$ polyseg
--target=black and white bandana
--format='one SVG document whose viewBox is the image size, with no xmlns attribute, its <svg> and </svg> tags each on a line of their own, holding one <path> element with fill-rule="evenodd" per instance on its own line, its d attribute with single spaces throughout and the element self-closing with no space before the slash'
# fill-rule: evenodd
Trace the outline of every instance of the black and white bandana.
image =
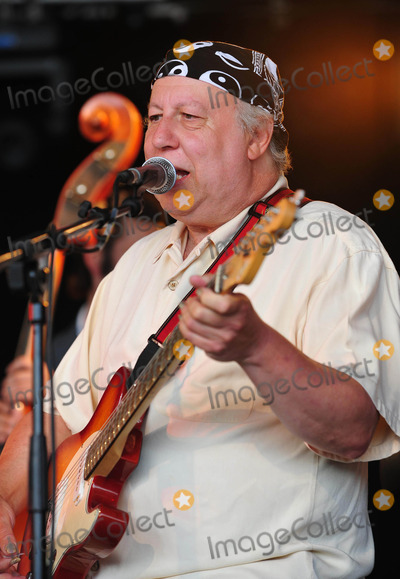
<svg viewBox="0 0 400 579">
<path fill-rule="evenodd" d="M 283 123 L 283 113 L 284 93 L 279 72 L 276 64 L 263 53 L 227 43 L 220 42 L 202 41 L 169 50 L 156 73 L 151 86 L 159 79 L 166 76 L 184 76 L 203 81 L 231 94 L 250 104 L 261 107 L 274 116 L 274 126 L 281 130 L 287 141 L 288 135 Z"/>
</svg>

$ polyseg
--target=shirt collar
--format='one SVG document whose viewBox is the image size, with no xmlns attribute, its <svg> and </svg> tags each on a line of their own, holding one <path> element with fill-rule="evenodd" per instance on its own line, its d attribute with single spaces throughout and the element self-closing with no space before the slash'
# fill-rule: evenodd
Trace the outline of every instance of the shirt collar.
<svg viewBox="0 0 400 579">
<path fill-rule="evenodd" d="M 203 251 L 209 244 L 214 246 L 214 250 L 218 253 L 227 242 L 239 228 L 246 218 L 249 210 L 253 204 L 246 208 L 232 219 L 224 224 L 204 238 L 199 243 L 192 251 L 187 259 L 194 255 L 199 256 Z M 154 264 L 167 249 L 175 245 L 181 252 L 183 243 L 186 242 L 187 229 L 185 224 L 177 220 L 170 228 L 170 233 L 168 238 L 155 256 L 153 262 Z M 266 200 L 274 193 L 280 189 L 289 187 L 286 177 L 281 174 L 275 184 L 260 200 Z"/>
</svg>

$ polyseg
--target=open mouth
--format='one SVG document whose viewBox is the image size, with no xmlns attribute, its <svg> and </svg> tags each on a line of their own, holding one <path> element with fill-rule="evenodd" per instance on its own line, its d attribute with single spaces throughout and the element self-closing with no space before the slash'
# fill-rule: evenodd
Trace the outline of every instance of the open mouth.
<svg viewBox="0 0 400 579">
<path fill-rule="evenodd" d="M 176 170 L 177 181 L 179 181 L 183 179 L 189 175 L 189 172 L 183 170 L 177 169 Z"/>
</svg>

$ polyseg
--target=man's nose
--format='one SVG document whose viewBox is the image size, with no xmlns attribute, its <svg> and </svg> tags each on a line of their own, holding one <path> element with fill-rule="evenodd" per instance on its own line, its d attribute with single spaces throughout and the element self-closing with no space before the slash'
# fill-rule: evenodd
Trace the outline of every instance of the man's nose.
<svg viewBox="0 0 400 579">
<path fill-rule="evenodd" d="M 152 127 L 151 136 L 151 140 L 154 147 L 161 150 L 164 150 L 168 148 L 177 148 L 179 145 L 179 140 L 176 131 L 174 119 L 168 119 L 163 116 L 156 125 Z"/>
</svg>

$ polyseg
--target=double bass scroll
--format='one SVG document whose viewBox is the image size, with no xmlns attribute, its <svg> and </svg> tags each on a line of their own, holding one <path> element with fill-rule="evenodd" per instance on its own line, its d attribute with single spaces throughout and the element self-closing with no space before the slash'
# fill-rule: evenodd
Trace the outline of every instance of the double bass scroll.
<svg viewBox="0 0 400 579">
<path fill-rule="evenodd" d="M 112 194 L 112 187 L 117 173 L 129 166 L 136 158 L 142 145 L 143 137 L 143 118 L 134 103 L 124 96 L 113 92 L 104 92 L 91 97 L 81 108 L 78 118 L 79 129 L 82 135 L 91 142 L 103 142 L 81 162 L 66 181 L 62 189 L 57 202 L 53 219 L 53 223 L 56 228 L 64 227 L 76 221 L 80 204 L 86 200 L 96 204 Z M 63 251 L 56 250 L 54 257 L 53 270 L 53 307 L 56 301 L 56 297 L 61 284 L 65 258 Z M 30 336 L 27 320 L 25 320 L 22 327 L 16 351 L 16 356 L 31 353 Z"/>
</svg>

